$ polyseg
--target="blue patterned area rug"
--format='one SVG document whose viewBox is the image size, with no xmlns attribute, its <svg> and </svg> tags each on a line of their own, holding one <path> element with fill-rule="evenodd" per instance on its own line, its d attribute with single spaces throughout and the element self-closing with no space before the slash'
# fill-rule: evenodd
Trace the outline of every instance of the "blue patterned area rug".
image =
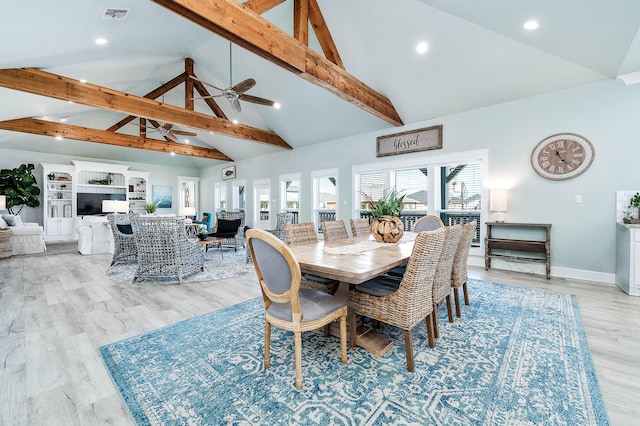
<svg viewBox="0 0 640 426">
<path fill-rule="evenodd" d="M 303 390 L 297 391 L 294 385 L 293 336 L 272 327 L 271 365 L 263 369 L 263 343 L 264 327 L 261 300 L 256 299 L 102 347 L 100 351 L 113 380 L 135 421 L 141 425 L 374 425 L 383 424 L 426 425 L 608 425 L 608 418 L 598 385 L 575 296 L 470 280 L 471 306 L 463 308 L 463 317 L 450 324 L 446 321 L 446 308 L 439 311 L 441 335 L 434 350 L 427 345 L 424 322 L 414 329 L 415 373 L 407 373 L 402 332 L 386 325 L 380 329 L 396 342 L 391 352 L 378 358 L 359 348 L 349 349 L 347 366 L 340 363 L 338 338 L 325 338 L 322 332 L 308 332 L 303 335 Z"/>
<path fill-rule="evenodd" d="M 255 270 L 251 261 L 247 265 L 244 249 L 240 249 L 236 252 L 232 249 L 223 249 L 222 252 L 217 248 L 210 248 L 205 255 L 204 271 L 194 273 L 183 278 L 183 283 L 188 283 L 208 281 L 231 278 L 244 275 Z M 137 262 L 119 262 L 105 270 L 105 275 L 109 278 L 122 283 L 131 283 L 133 279 L 137 266 Z M 157 283 L 161 284 L 168 283 L 178 283 L 177 278 L 141 278 L 135 283 Z"/>
</svg>

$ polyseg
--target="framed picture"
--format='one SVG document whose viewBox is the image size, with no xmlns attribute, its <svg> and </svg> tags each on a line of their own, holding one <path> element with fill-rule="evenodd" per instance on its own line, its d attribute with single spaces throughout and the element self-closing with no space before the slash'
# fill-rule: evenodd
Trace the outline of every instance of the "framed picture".
<svg viewBox="0 0 640 426">
<path fill-rule="evenodd" d="M 377 137 L 376 157 L 380 157 L 415 152 L 437 149 L 442 149 L 442 135 L 443 125 L 435 126 Z"/>
<path fill-rule="evenodd" d="M 236 169 L 235 165 L 234 165 L 222 169 L 222 179 L 225 180 L 230 179 L 234 179 L 236 176 Z"/>
<path fill-rule="evenodd" d="M 156 185 L 152 185 L 152 193 L 153 201 L 156 202 L 158 208 L 172 208 L 172 186 Z"/>
</svg>

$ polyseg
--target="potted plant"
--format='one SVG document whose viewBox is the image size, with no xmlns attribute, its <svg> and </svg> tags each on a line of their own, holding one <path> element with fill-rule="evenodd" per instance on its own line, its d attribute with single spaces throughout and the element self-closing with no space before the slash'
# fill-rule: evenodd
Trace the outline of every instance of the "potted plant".
<svg viewBox="0 0 640 426">
<path fill-rule="evenodd" d="M 40 206 L 39 196 L 41 192 L 36 180 L 32 173 L 35 167 L 33 164 L 22 164 L 17 168 L 0 170 L 0 194 L 6 195 L 6 207 L 10 214 L 18 215 L 25 205 L 32 208 Z M 12 208 L 19 207 L 16 211 Z"/>
<path fill-rule="evenodd" d="M 148 214 L 152 214 L 155 213 L 158 207 L 158 205 L 155 201 L 145 205 L 145 209 Z"/>
<path fill-rule="evenodd" d="M 199 224 L 197 225 L 196 234 L 199 239 L 204 241 L 208 237 L 207 226 L 203 224 Z"/>
<path fill-rule="evenodd" d="M 628 208 L 632 210 L 632 208 L 636 210 L 636 215 L 637 219 L 640 219 L 640 193 L 637 192 L 636 194 L 631 197 Z"/>
<path fill-rule="evenodd" d="M 362 193 L 365 204 L 369 207 L 369 211 L 365 215 L 372 218 L 371 225 L 371 233 L 378 242 L 396 242 L 402 238 L 404 225 L 398 217 L 401 213 L 404 196 L 394 189 L 385 189 L 382 198 L 376 201 L 368 194 Z"/>
</svg>

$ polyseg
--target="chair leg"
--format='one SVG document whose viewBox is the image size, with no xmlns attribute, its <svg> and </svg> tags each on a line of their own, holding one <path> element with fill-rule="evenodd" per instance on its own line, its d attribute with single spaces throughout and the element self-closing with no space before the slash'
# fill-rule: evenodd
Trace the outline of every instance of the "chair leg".
<svg viewBox="0 0 640 426">
<path fill-rule="evenodd" d="M 436 345 L 434 335 L 433 321 L 432 317 L 434 314 L 432 311 L 426 318 L 425 320 L 427 329 L 428 340 L 429 346 L 434 349 Z"/>
<path fill-rule="evenodd" d="M 340 334 L 341 348 L 342 364 L 347 364 L 347 315 L 340 316 Z"/>
<path fill-rule="evenodd" d="M 469 306 L 470 303 L 469 298 L 467 286 L 467 282 L 464 282 L 462 286 L 463 287 L 463 291 L 464 297 L 465 305 Z"/>
<path fill-rule="evenodd" d="M 434 302 L 433 306 L 433 310 L 432 317 L 433 321 L 434 333 L 435 338 L 439 338 L 440 337 L 437 311 L 438 307 Z"/>
<path fill-rule="evenodd" d="M 461 310 L 459 294 L 458 287 L 454 287 L 453 290 L 456 313 L 456 316 L 460 318 L 461 316 Z"/>
<path fill-rule="evenodd" d="M 270 358 L 270 336 L 271 326 L 269 322 L 265 321 L 265 331 L 264 352 L 264 369 L 269 368 Z"/>
<path fill-rule="evenodd" d="M 452 304 L 450 295 L 447 295 L 446 298 L 446 303 L 448 316 L 448 320 L 451 324 L 452 323 L 454 322 Z"/>
<path fill-rule="evenodd" d="M 355 312 L 351 310 L 348 312 L 349 320 L 349 345 L 351 348 L 355 347 L 356 341 L 356 312 Z"/>
<path fill-rule="evenodd" d="M 295 357 L 295 385 L 298 390 L 302 389 L 302 333 L 299 331 L 294 333 Z"/>
<path fill-rule="evenodd" d="M 407 365 L 407 369 L 410 373 L 415 371 L 413 351 L 412 338 L 412 334 L 411 330 L 404 330 L 404 336 L 406 356 Z"/>
<path fill-rule="evenodd" d="M 331 323 L 327 324 L 323 327 L 324 332 L 324 336 L 326 337 L 330 337 L 330 333 Z"/>
</svg>

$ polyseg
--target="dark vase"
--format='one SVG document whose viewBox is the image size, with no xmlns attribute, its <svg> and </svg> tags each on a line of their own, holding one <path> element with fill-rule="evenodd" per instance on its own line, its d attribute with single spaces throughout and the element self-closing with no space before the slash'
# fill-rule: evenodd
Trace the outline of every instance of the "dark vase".
<svg viewBox="0 0 640 426">
<path fill-rule="evenodd" d="M 198 238 L 203 241 L 207 239 L 208 235 L 206 234 L 197 234 Z"/>
</svg>

